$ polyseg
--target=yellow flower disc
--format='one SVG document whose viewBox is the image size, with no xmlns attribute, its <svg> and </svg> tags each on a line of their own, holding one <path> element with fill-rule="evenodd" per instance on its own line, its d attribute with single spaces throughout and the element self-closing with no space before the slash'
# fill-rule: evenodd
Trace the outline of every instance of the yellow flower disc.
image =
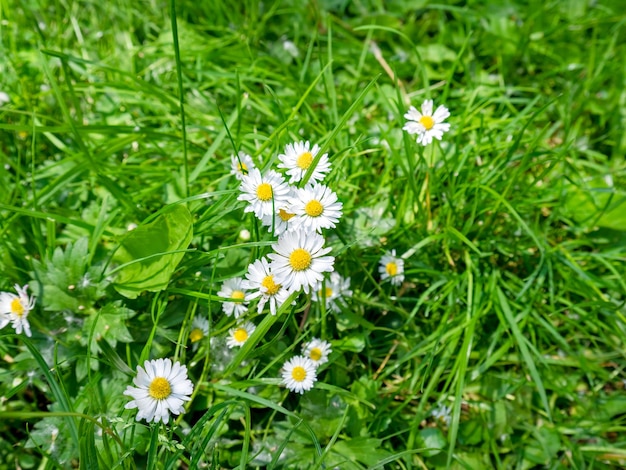
<svg viewBox="0 0 626 470">
<path fill-rule="evenodd" d="M 25 310 L 24 307 L 19 298 L 15 297 L 11 302 L 11 312 L 19 317 L 23 315 Z"/>
<path fill-rule="evenodd" d="M 391 276 L 396 276 L 398 271 L 397 265 L 394 261 L 387 263 L 386 268 L 385 268 L 388 275 Z"/>
<path fill-rule="evenodd" d="M 316 217 L 320 216 L 323 212 L 324 209 L 322 205 L 319 201 L 315 200 L 312 200 L 306 204 L 304 210 L 306 214 L 312 217 Z"/>
<path fill-rule="evenodd" d="M 321 349 L 316 347 L 317 348 L 312 348 L 309 354 L 309 357 L 314 361 L 319 361 L 322 357 L 322 353 Z"/>
<path fill-rule="evenodd" d="M 233 299 L 239 300 L 243 300 L 245 297 L 245 293 L 239 290 L 236 290 L 232 292 L 231 297 Z"/>
<path fill-rule="evenodd" d="M 295 214 L 290 213 L 283 209 L 279 209 L 278 213 L 280 218 L 285 222 L 286 222 L 292 218 L 293 218 Z"/>
<path fill-rule="evenodd" d="M 268 183 L 260 183 L 262 184 L 258 185 L 256 193 L 259 200 L 263 202 L 266 202 L 271 200 L 273 195 L 272 186 Z"/>
<path fill-rule="evenodd" d="M 248 338 L 248 333 L 246 329 L 244 328 L 238 328 L 233 334 L 234 339 L 238 342 L 240 343 L 245 342 Z"/>
<path fill-rule="evenodd" d="M 296 161 L 296 165 L 301 169 L 303 170 L 307 170 L 311 164 L 313 160 L 313 155 L 309 152 L 304 152 L 298 157 Z"/>
<path fill-rule="evenodd" d="M 278 291 L 280 289 L 281 285 L 274 282 L 274 278 L 271 274 L 264 277 L 261 283 L 261 285 L 267 289 L 266 294 L 269 295 L 275 295 Z"/>
<path fill-rule="evenodd" d="M 293 270 L 298 271 L 303 271 L 309 268 L 311 264 L 312 258 L 309 252 L 301 248 L 296 248 L 291 254 L 289 258 L 289 262 Z"/>
<path fill-rule="evenodd" d="M 168 380 L 162 377 L 156 377 L 151 381 L 148 391 L 149 395 L 153 398 L 157 400 L 161 400 L 167 398 L 171 393 L 171 388 Z"/>
<path fill-rule="evenodd" d="M 190 342 L 194 343 L 200 340 L 204 337 L 204 333 L 201 329 L 197 328 L 196 328 L 190 332 L 189 336 Z"/>
<path fill-rule="evenodd" d="M 295 381 L 300 382 L 304 381 L 306 377 L 306 370 L 301 366 L 297 366 L 292 369 L 292 377 Z"/>
<path fill-rule="evenodd" d="M 428 130 L 432 129 L 435 123 L 434 119 L 430 116 L 422 116 L 419 121 L 424 127 L 427 131 Z"/>
</svg>

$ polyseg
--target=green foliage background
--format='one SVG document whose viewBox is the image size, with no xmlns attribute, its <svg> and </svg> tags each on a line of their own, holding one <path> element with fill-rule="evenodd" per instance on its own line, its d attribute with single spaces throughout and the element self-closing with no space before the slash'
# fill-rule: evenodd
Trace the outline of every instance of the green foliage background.
<svg viewBox="0 0 626 470">
<path fill-rule="evenodd" d="M 38 296 L 31 339 L 0 330 L 0 460 L 8 468 L 167 468 L 209 466 L 216 468 L 623 468 L 626 464 L 625 324 L 626 196 L 626 84 L 624 10 L 621 1 L 486 2 L 364 1 L 47 1 L 0 1 L 0 89 L 11 99 L 0 108 L 0 289 L 28 283 Z M 193 315 L 209 315 L 212 336 L 220 339 L 234 322 L 223 315 L 215 294 L 223 280 L 244 273 L 248 263 L 269 250 L 270 238 L 243 209 L 229 164 L 235 149 L 251 153 L 262 169 L 274 165 L 285 144 L 303 138 L 326 147 L 334 168 L 327 181 L 344 204 L 344 218 L 328 238 L 340 273 L 351 277 L 354 296 L 334 315 L 304 297 L 276 317 L 260 315 L 254 340 L 235 355 L 208 342 L 193 350 L 187 339 Z M 196 387 L 192 406 L 175 427 L 136 424 L 122 394 L 139 363 L 155 357 L 175 357 L 187 364 Z M 333 341 L 333 352 L 314 390 L 299 398 L 278 387 L 280 365 L 313 335 Z M 429 97 L 451 109 L 451 130 L 441 142 L 424 149 L 401 131 L 406 109 Z M 391 248 L 406 256 L 406 282 L 398 289 L 378 282 L 377 261 Z M 449 423 L 432 415 L 445 405 L 451 410 Z M 244 228 L 253 234 L 249 243 L 238 236 Z"/>
</svg>

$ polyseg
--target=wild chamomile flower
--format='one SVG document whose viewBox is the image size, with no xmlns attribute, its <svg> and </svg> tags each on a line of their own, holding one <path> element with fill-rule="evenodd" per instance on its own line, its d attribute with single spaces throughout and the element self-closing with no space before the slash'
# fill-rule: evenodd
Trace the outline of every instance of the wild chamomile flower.
<svg viewBox="0 0 626 470">
<path fill-rule="evenodd" d="M 445 132 L 449 131 L 450 124 L 442 122 L 450 116 L 448 109 L 444 106 L 440 105 L 433 114 L 433 100 L 425 100 L 421 107 L 421 112 L 412 106 L 404 116 L 408 121 L 403 128 L 410 134 L 417 134 L 417 143 L 421 143 L 425 146 L 431 143 L 434 138 L 440 140 Z"/>
<path fill-rule="evenodd" d="M 137 366 L 137 376 L 132 380 L 136 387 L 128 386 L 124 394 L 135 399 L 125 405 L 126 409 L 138 408 L 136 420 L 146 419 L 147 422 L 168 422 L 170 413 L 177 415 L 184 412 L 184 402 L 189 401 L 193 390 L 193 385 L 187 376 L 187 368 L 178 362 L 172 363 L 171 359 L 158 359 L 144 362 L 144 367 Z"/>
<path fill-rule="evenodd" d="M 189 340 L 195 345 L 209 334 L 209 322 L 207 318 L 198 316 L 195 316 L 192 323 L 192 328 L 189 334 Z"/>
<path fill-rule="evenodd" d="M 302 349 L 303 355 L 311 360 L 317 368 L 328 361 L 328 356 L 332 351 L 330 343 L 321 340 L 317 338 L 313 338 L 312 340 L 304 344 Z"/>
<path fill-rule="evenodd" d="M 329 279 L 326 280 L 325 284 L 320 284 L 319 289 L 313 291 L 312 297 L 314 301 L 321 302 L 324 298 L 326 310 L 338 312 L 340 308 L 338 304 L 343 302 L 343 299 L 352 295 L 352 291 L 350 289 L 350 278 L 344 278 L 336 272 L 332 272 Z"/>
<path fill-rule="evenodd" d="M 247 311 L 246 290 L 243 285 L 243 279 L 239 277 L 226 280 L 222 285 L 222 289 L 216 294 L 220 297 L 236 300 L 231 302 L 225 300 L 222 304 L 222 308 L 225 314 L 229 316 L 233 315 L 237 319 Z"/>
<path fill-rule="evenodd" d="M 246 342 L 250 335 L 255 331 L 256 327 L 253 323 L 249 322 L 245 322 L 233 328 L 229 329 L 228 336 L 226 342 L 227 346 L 232 349 L 232 348 L 238 346 L 242 346 Z"/>
<path fill-rule="evenodd" d="M 246 201 L 248 204 L 244 210 L 246 212 L 253 212 L 257 218 L 261 219 L 266 215 L 272 215 L 277 208 L 282 207 L 291 190 L 285 181 L 282 175 L 273 170 L 268 171 L 264 176 L 257 168 L 250 170 L 248 175 L 243 176 L 241 181 L 240 190 L 242 194 L 238 196 L 238 200 Z"/>
<path fill-rule="evenodd" d="M 384 281 L 388 280 L 393 285 L 397 286 L 401 285 L 404 279 L 404 260 L 396 256 L 396 251 L 394 250 L 385 254 L 380 261 L 379 272 L 381 275 L 381 280 Z"/>
<path fill-rule="evenodd" d="M 34 296 L 29 296 L 27 292 L 28 286 L 26 284 L 23 288 L 16 284 L 14 287 L 18 295 L 7 292 L 0 292 L 0 329 L 4 328 L 10 321 L 17 334 L 25 333 L 29 338 L 31 335 L 30 325 L 27 318 L 30 311 L 34 308 L 36 300 Z"/>
<path fill-rule="evenodd" d="M 316 367 L 312 360 L 303 356 L 295 356 L 289 360 L 283 365 L 282 372 L 282 383 L 290 390 L 302 394 L 311 389 L 317 380 Z"/>
<path fill-rule="evenodd" d="M 301 287 L 307 293 L 318 285 L 323 278 L 323 272 L 333 272 L 334 257 L 325 255 L 331 251 L 331 247 L 323 248 L 324 238 L 319 234 L 299 230 L 292 232 L 288 232 L 282 235 L 272 247 L 275 253 L 270 253 L 267 257 L 271 260 L 270 269 L 274 276 L 274 281 L 291 291 L 298 291 Z"/>
<path fill-rule="evenodd" d="M 289 183 L 295 183 L 301 181 L 309 169 L 313 161 L 321 148 L 316 144 L 311 149 L 309 141 L 303 142 L 302 141 L 286 145 L 284 154 L 280 154 L 278 157 L 281 162 L 277 167 L 286 169 L 286 172 L 290 177 Z M 309 182 L 321 181 L 330 170 L 331 166 L 328 159 L 328 154 L 323 154 L 312 173 Z"/>
<path fill-rule="evenodd" d="M 289 199 L 292 209 L 296 216 L 293 222 L 295 227 L 307 231 L 317 231 L 319 234 L 323 228 L 334 228 L 342 214 L 342 203 L 338 201 L 337 196 L 329 187 L 316 183 L 296 190 L 295 196 Z"/>
<path fill-rule="evenodd" d="M 244 152 L 240 151 L 237 156 L 233 155 L 231 157 L 231 172 L 238 180 L 242 180 L 244 176 L 249 174 L 252 170 L 256 168 L 251 156 Z"/>
<path fill-rule="evenodd" d="M 259 301 L 257 309 L 258 313 L 261 313 L 266 303 L 269 303 L 271 315 L 275 315 L 278 308 L 286 301 L 289 296 L 289 292 L 280 284 L 276 283 L 274 276 L 270 270 L 270 266 L 266 258 L 261 258 L 248 266 L 248 270 L 246 277 L 242 285 L 250 291 L 247 295 L 247 299 L 251 300 L 259 297 Z"/>
</svg>

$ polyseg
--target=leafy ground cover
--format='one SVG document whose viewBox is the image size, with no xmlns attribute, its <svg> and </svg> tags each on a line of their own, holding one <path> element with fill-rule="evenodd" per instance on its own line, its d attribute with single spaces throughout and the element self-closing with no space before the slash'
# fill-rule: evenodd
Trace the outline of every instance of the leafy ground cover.
<svg viewBox="0 0 626 470">
<path fill-rule="evenodd" d="M 620 1 L 518 2 L 315 1 L 225 2 L 34 1 L 0 2 L 0 184 L 0 290 L 12 294 L 26 283 L 37 301 L 28 315 L 32 336 L 6 322 L 0 333 L 0 461 L 8 468 L 443 468 L 622 468 L 626 466 L 625 317 L 626 269 L 626 96 L 624 12 Z M 303 140 L 318 145 L 333 166 L 324 181 L 343 205 L 337 226 L 321 229 L 335 271 L 350 283 L 338 290 L 327 272 L 324 284 L 292 296 L 272 315 L 268 304 L 225 302 L 224 283 L 247 274 L 251 263 L 273 252 L 277 236 L 246 209 L 230 157 L 244 151 L 262 172 L 277 171 L 285 145 Z M 183 413 L 171 416 L 167 424 L 139 420 L 125 393 L 145 361 L 165 358 L 185 364 L 193 389 Z M 281 373 L 285 363 L 316 337 L 332 345 L 328 361 L 317 367 L 314 388 L 301 394 L 286 389 Z M 409 106 L 419 107 L 426 98 L 450 109 L 450 131 L 426 147 L 402 129 Z M 383 280 L 380 260 L 394 249 L 403 272 Z M 225 341 L 243 318 L 254 325 L 232 349 Z M 223 310 L 245 309 L 239 320 Z M 14 297 L 3 294 L 0 304 L 13 305 Z"/>
</svg>

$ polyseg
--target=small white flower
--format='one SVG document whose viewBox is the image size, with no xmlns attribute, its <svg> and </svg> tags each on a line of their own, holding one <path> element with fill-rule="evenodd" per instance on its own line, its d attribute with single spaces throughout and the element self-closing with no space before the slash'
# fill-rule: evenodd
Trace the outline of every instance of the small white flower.
<svg viewBox="0 0 626 470">
<path fill-rule="evenodd" d="M 240 151 L 237 156 L 233 155 L 231 157 L 231 174 L 241 181 L 245 175 L 248 175 L 252 170 L 256 168 L 251 156 L 244 152 Z"/>
<path fill-rule="evenodd" d="M 256 327 L 252 322 L 247 322 L 239 325 L 233 328 L 229 329 L 228 336 L 226 342 L 227 346 L 232 349 L 234 347 L 243 345 L 256 329 Z"/>
<path fill-rule="evenodd" d="M 195 316 L 192 323 L 192 328 L 189 334 L 189 340 L 196 346 L 199 341 L 206 337 L 209 333 L 209 322 L 207 318 L 199 316 Z"/>
<path fill-rule="evenodd" d="M 233 315 L 237 319 L 247 311 L 246 290 L 242 283 L 244 279 L 237 277 L 226 280 L 222 285 L 222 289 L 216 294 L 220 297 L 232 299 L 236 301 L 224 301 L 222 304 L 222 308 L 225 314 L 229 316 Z"/>
<path fill-rule="evenodd" d="M 302 288 L 307 293 L 321 282 L 323 278 L 323 272 L 333 272 L 334 257 L 325 255 L 331 251 L 331 247 L 323 248 L 324 239 L 320 234 L 301 231 L 284 233 L 272 247 L 275 253 L 270 253 L 267 257 L 271 260 L 270 268 L 275 277 L 275 282 L 292 291 L 296 291 Z"/>
<path fill-rule="evenodd" d="M 344 278 L 336 272 L 332 272 L 329 279 L 326 280 L 324 288 L 320 284 L 319 289 L 314 291 L 312 296 L 314 301 L 321 302 L 325 298 L 325 306 L 327 310 L 332 311 L 339 312 L 339 304 L 343 303 L 343 299 L 352 295 L 352 290 L 350 290 L 350 278 Z"/>
<path fill-rule="evenodd" d="M 36 300 L 34 296 L 29 296 L 27 292 L 28 286 L 26 284 L 23 288 L 16 284 L 14 287 L 18 295 L 6 292 L 0 292 L 0 329 L 4 328 L 10 321 L 17 334 L 25 333 L 29 338 L 31 335 L 30 325 L 27 318 L 31 310 L 34 308 Z"/>
<path fill-rule="evenodd" d="M 293 221 L 295 229 L 301 229 L 307 231 L 315 231 L 321 234 L 321 229 L 326 228 L 334 228 L 339 219 L 342 215 L 342 203 L 338 202 L 337 195 L 330 189 L 326 186 L 316 183 L 296 190 L 294 197 L 289 199 L 293 212 L 296 216 Z"/>
<path fill-rule="evenodd" d="M 443 421 L 447 425 L 449 425 L 451 420 L 451 408 L 445 405 L 439 405 L 431 411 L 431 415 L 435 420 L 439 420 Z"/>
<path fill-rule="evenodd" d="M 275 213 L 264 216 L 261 220 L 262 225 L 268 227 L 268 233 L 274 231 L 274 235 L 278 236 L 288 231 L 296 229 L 293 222 L 295 215 L 286 207 L 276 209 Z"/>
<path fill-rule="evenodd" d="M 303 355 L 311 360 L 317 368 L 328 361 L 328 356 L 332 351 L 331 344 L 325 341 L 323 341 L 317 338 L 313 338 L 312 340 L 304 344 L 302 349 Z"/>
<path fill-rule="evenodd" d="M 421 143 L 425 146 L 432 142 L 433 138 L 440 140 L 445 132 L 449 131 L 450 127 L 449 123 L 442 122 L 450 116 L 448 109 L 444 106 L 440 105 L 433 114 L 433 100 L 425 100 L 421 107 L 421 112 L 412 106 L 404 116 L 409 121 L 404 125 L 403 130 L 405 130 L 410 134 L 417 134 L 417 143 Z"/>
<path fill-rule="evenodd" d="M 186 366 L 181 366 L 179 362 L 172 363 L 171 359 L 158 359 L 144 362 L 144 367 L 137 366 L 137 376 L 132 380 L 136 387 L 128 386 L 124 394 L 134 399 L 125 405 L 126 409 L 138 409 L 136 420 L 146 419 L 147 422 L 168 422 L 170 413 L 178 415 L 184 412 L 184 402 L 189 401 L 193 390 L 193 383 L 188 379 Z"/>
<path fill-rule="evenodd" d="M 302 394 L 312 388 L 317 379 L 315 364 L 309 358 L 301 356 L 295 356 L 289 360 L 283 365 L 282 372 L 282 383 L 290 390 Z"/>
<path fill-rule="evenodd" d="M 305 142 L 302 141 L 291 144 L 287 144 L 285 148 L 285 153 L 277 156 L 281 162 L 277 167 L 286 169 L 286 172 L 290 177 L 289 183 L 293 183 L 301 181 L 319 152 L 320 148 L 316 143 L 311 149 L 309 141 Z M 331 168 L 328 158 L 328 154 L 323 154 L 312 173 L 309 182 L 322 181 Z"/>
<path fill-rule="evenodd" d="M 265 175 L 261 175 L 261 172 L 255 168 L 242 178 L 240 188 L 241 194 L 238 199 L 249 203 L 244 210 L 246 212 L 253 212 L 257 218 L 261 219 L 266 215 L 271 215 L 280 207 L 282 207 L 291 191 L 284 179 L 282 175 L 272 170 L 268 171 Z"/>
<path fill-rule="evenodd" d="M 248 266 L 248 271 L 242 285 L 251 292 L 247 294 L 247 299 L 251 300 L 259 297 L 259 301 L 257 309 L 258 313 L 261 313 L 266 303 L 269 303 L 271 315 L 275 315 L 278 308 L 286 301 L 290 294 L 282 285 L 276 283 L 268 262 L 266 258 L 261 258 Z"/>
<path fill-rule="evenodd" d="M 382 281 L 388 280 L 393 285 L 397 286 L 401 285 L 404 280 L 404 260 L 396 256 L 396 251 L 394 250 L 385 254 L 380 261 L 379 271 Z"/>
</svg>

